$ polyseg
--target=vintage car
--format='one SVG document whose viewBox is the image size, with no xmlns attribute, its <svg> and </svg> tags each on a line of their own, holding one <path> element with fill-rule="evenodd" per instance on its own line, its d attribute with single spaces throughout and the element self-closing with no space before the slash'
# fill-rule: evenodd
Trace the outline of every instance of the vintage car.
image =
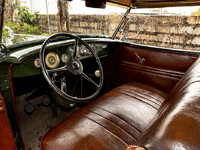
<svg viewBox="0 0 200 150">
<path fill-rule="evenodd" d="M 118 26 L 112 37 L 98 35 L 77 35 L 65 33 L 58 33 L 51 36 L 44 40 L 40 40 L 16 44 L 6 47 L 1 43 L 0 62 L 0 150 L 32 149 L 51 150 L 80 149 L 87 150 L 91 149 L 128 150 L 138 149 L 161 150 L 195 150 L 200 149 L 200 60 L 198 51 L 190 51 L 141 45 L 114 39 L 122 27 L 130 10 L 138 8 L 153 8 L 179 6 L 192 6 L 199 5 L 200 1 L 196 0 L 98 0 L 86 0 L 86 6 L 97 8 L 104 8 L 107 2 L 123 6 L 128 7 L 127 11 Z M 1 19 L 0 26 L 2 32 L 5 0 L 1 0 Z"/>
</svg>

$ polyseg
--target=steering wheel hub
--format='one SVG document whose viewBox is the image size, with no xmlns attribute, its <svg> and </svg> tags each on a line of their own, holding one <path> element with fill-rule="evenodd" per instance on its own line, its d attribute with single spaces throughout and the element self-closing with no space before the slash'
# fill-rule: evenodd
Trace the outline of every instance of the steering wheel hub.
<svg viewBox="0 0 200 150">
<path fill-rule="evenodd" d="M 79 63 L 75 61 L 72 63 L 72 67 L 76 70 L 78 70 L 80 67 Z"/>
<path fill-rule="evenodd" d="M 67 70 L 71 73 L 75 75 L 81 75 L 83 71 L 83 66 L 81 62 L 76 58 L 72 58 L 74 57 L 70 58 L 67 62 Z"/>
</svg>

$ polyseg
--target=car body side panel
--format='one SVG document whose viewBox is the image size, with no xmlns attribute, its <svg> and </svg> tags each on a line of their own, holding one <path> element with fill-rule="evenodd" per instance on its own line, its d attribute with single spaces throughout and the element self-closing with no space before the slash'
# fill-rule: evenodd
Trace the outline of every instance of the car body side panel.
<svg viewBox="0 0 200 150">
<path fill-rule="evenodd" d="M 10 122 L 8 118 L 8 117 L 7 113 L 6 108 L 3 97 L 0 91 L 0 123 L 1 121 L 0 126 L 0 149 L 11 150 L 17 150 L 17 148 L 16 144 L 14 140 L 14 138 L 11 127 Z"/>
</svg>

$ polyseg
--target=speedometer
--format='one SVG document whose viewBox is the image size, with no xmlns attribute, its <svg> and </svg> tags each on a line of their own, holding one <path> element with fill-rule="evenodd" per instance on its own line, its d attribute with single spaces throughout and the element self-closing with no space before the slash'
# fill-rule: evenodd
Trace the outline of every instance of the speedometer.
<svg viewBox="0 0 200 150">
<path fill-rule="evenodd" d="M 59 56 L 55 53 L 51 52 L 47 54 L 45 58 L 45 62 L 47 66 L 47 67 L 51 68 L 55 68 L 58 67 L 58 66 L 60 62 Z"/>
</svg>

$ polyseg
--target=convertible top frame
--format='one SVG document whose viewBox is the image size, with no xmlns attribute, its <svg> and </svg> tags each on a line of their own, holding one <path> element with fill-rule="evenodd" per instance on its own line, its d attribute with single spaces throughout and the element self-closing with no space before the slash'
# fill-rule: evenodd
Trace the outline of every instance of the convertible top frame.
<svg viewBox="0 0 200 150">
<path fill-rule="evenodd" d="M 120 5 L 127 6 L 127 7 L 131 5 L 131 4 L 137 8 L 154 8 L 165 7 L 169 7 L 186 6 L 195 6 L 200 5 L 200 0 L 107 0 L 107 2 L 108 2 Z"/>
</svg>

